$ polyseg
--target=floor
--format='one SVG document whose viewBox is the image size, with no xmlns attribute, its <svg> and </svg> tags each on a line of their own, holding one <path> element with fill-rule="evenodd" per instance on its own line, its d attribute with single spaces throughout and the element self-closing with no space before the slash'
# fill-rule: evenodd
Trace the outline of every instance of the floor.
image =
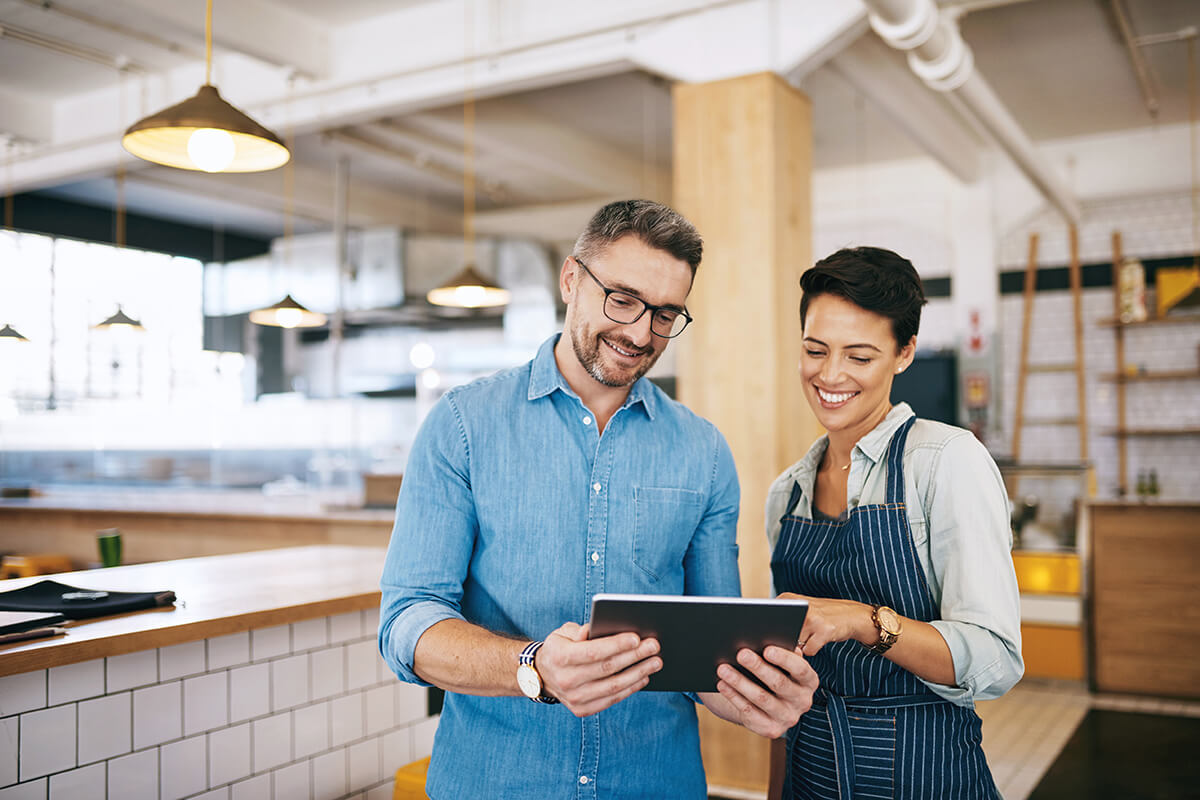
<svg viewBox="0 0 1200 800">
<path fill-rule="evenodd" d="M 1002 698 L 976 704 L 983 721 L 984 749 L 995 780 L 1004 800 L 1027 800 L 1074 732 L 1089 708 L 1194 717 L 1200 718 L 1200 702 L 1120 695 L 1091 695 L 1082 683 L 1037 679 L 1026 679 Z M 764 792 L 722 791 L 709 797 L 725 800 L 759 800 L 766 796 Z"/>
<path fill-rule="evenodd" d="M 976 704 L 983 721 L 984 748 L 996 782 L 1005 800 L 1026 800 L 1054 761 L 1089 708 L 1120 711 L 1200 717 L 1200 703 L 1135 696 L 1113 695 L 1090 695 L 1081 683 L 1026 679 L 1003 698 Z"/>
</svg>

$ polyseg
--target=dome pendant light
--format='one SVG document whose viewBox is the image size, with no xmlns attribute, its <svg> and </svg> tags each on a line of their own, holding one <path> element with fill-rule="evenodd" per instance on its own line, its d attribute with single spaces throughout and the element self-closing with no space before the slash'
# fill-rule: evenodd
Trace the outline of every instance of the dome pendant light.
<svg viewBox="0 0 1200 800">
<path fill-rule="evenodd" d="M 122 145 L 131 154 L 148 161 L 176 168 L 210 172 L 254 172 L 275 169 L 288 162 L 291 153 L 278 136 L 224 100 L 211 82 L 212 42 L 212 0 L 207 0 L 206 31 L 206 65 L 205 82 L 193 97 L 138 121 L 127 129 L 122 139 Z"/>
<path fill-rule="evenodd" d="M 111 330 L 118 329 L 125 330 L 123 329 L 142 331 L 144 328 L 140 321 L 127 316 L 118 303 L 117 311 L 101 322 L 94 326 L 97 329 L 107 329 Z"/>
<path fill-rule="evenodd" d="M 9 339 L 20 342 L 28 342 L 29 340 L 21 334 L 9 324 L 5 324 L 0 330 L 0 340 Z"/>
<path fill-rule="evenodd" d="M 468 77 L 463 106 L 464 124 L 464 140 L 463 199 L 464 203 L 463 226 L 464 251 L 467 263 L 465 267 L 447 282 L 429 291 L 426 296 L 428 302 L 435 305 L 462 308 L 478 308 L 504 306 L 508 304 L 511 296 L 509 291 L 488 281 L 478 272 L 474 263 L 475 245 L 474 225 L 475 205 L 474 140 L 475 116 L 475 102 L 471 79 L 471 55 L 468 51 L 466 60 Z M 466 38 L 469 47 L 473 34 L 471 5 L 467 3 Z"/>
<path fill-rule="evenodd" d="M 286 328 L 307 327 L 318 327 L 324 325 L 327 319 L 325 314 L 312 311 L 295 301 L 289 293 L 284 299 L 269 307 L 255 310 L 249 313 L 249 318 L 252 323 Z"/>
</svg>

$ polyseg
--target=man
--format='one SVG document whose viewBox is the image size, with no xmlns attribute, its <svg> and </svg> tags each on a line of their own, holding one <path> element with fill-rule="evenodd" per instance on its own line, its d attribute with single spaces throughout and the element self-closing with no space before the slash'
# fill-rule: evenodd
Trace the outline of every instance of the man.
<svg viewBox="0 0 1200 800">
<path fill-rule="evenodd" d="M 703 246 L 693 226 L 675 211 L 647 200 L 611 203 L 596 213 L 560 270 L 560 290 L 567 307 L 563 333 L 547 341 L 530 363 L 449 391 L 433 409 L 413 443 L 382 580 L 380 651 L 400 679 L 447 689 L 425 790 L 435 800 L 469 797 L 705 798 L 694 697 L 672 692 L 637 692 L 662 665 L 656 641 L 628 633 L 588 640 L 586 621 L 592 596 L 598 592 L 739 595 L 735 529 L 740 498 L 732 456 L 720 432 L 641 378 L 692 319 L 684 308 Z M 781 736 L 810 705 L 816 677 L 800 653 L 769 646 L 762 657 L 743 649 L 737 659 L 771 690 L 761 688 L 726 664 L 718 669 L 719 692 L 700 696 L 710 710 L 770 738 Z"/>
</svg>

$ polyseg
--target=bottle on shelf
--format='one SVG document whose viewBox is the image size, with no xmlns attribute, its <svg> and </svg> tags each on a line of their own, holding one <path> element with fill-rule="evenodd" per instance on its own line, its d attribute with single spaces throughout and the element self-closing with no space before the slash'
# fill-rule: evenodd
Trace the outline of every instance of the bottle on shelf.
<svg viewBox="0 0 1200 800">
<path fill-rule="evenodd" d="M 1148 477 L 1146 491 L 1148 498 L 1152 500 L 1157 498 L 1159 494 L 1159 483 L 1156 469 L 1150 469 Z"/>
<path fill-rule="evenodd" d="M 1145 500 L 1147 495 L 1148 487 L 1148 482 L 1146 473 L 1140 469 L 1137 474 L 1136 485 L 1135 491 L 1139 500 Z"/>
</svg>

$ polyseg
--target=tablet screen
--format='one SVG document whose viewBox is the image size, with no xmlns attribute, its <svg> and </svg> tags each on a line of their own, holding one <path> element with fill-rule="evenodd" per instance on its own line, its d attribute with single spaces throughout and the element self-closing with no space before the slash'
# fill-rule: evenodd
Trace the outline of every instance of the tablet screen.
<svg viewBox="0 0 1200 800">
<path fill-rule="evenodd" d="M 593 597 L 589 638 L 595 638 L 628 631 L 659 640 L 663 668 L 651 676 L 645 691 L 684 691 L 711 692 L 716 690 L 718 664 L 728 663 L 738 668 L 735 654 L 743 647 L 761 653 L 770 643 L 790 650 L 796 647 L 808 606 L 806 600 L 615 594 L 601 594 Z"/>
</svg>

